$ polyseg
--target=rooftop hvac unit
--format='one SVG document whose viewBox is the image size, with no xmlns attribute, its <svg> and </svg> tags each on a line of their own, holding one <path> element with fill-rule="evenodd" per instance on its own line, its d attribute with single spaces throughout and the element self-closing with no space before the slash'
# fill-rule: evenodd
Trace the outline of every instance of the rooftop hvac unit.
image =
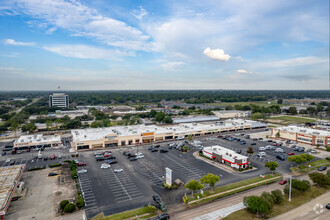
<svg viewBox="0 0 330 220">
<path fill-rule="evenodd" d="M 317 132 L 313 132 L 312 134 L 320 135 L 319 134 L 321 133 Z"/>
<path fill-rule="evenodd" d="M 87 136 L 88 135 L 84 135 L 85 139 Z"/>
<path fill-rule="evenodd" d="M 41 141 L 41 139 L 37 139 L 37 141 Z"/>
</svg>

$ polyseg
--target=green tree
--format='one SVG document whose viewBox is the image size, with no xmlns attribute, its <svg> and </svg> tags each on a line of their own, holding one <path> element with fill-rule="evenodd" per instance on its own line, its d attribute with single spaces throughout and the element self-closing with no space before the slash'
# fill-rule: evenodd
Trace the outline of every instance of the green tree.
<svg viewBox="0 0 330 220">
<path fill-rule="evenodd" d="M 253 120 L 259 120 L 264 118 L 264 115 L 262 113 L 258 112 L 254 113 L 253 113 L 250 118 Z"/>
<path fill-rule="evenodd" d="M 62 200 L 60 203 L 60 209 L 64 209 L 65 207 L 69 202 L 68 200 Z"/>
<path fill-rule="evenodd" d="M 281 204 L 283 201 L 283 196 L 280 190 L 274 190 L 272 191 L 271 192 L 272 196 L 273 194 L 274 199 L 274 203 L 277 204 Z"/>
<path fill-rule="evenodd" d="M 158 123 L 159 122 L 163 121 L 165 117 L 165 113 L 163 112 L 157 112 L 156 117 L 155 115 L 155 119 Z"/>
<path fill-rule="evenodd" d="M 264 216 L 270 212 L 272 207 L 270 205 L 266 200 L 258 196 L 250 196 L 248 197 L 244 197 L 243 202 L 249 212 L 256 213 L 258 217 L 260 217 Z"/>
<path fill-rule="evenodd" d="M 189 115 L 190 113 L 191 112 L 187 109 L 185 109 L 182 113 L 182 115 Z"/>
<path fill-rule="evenodd" d="M 200 182 L 204 184 L 209 184 L 212 189 L 216 183 L 220 180 L 220 177 L 211 173 L 209 173 L 207 174 L 200 179 Z"/>
<path fill-rule="evenodd" d="M 321 187 L 322 187 L 330 185 L 330 178 L 326 175 L 324 175 L 323 173 L 315 172 L 314 172 L 309 174 L 310 179 L 317 185 Z"/>
<path fill-rule="evenodd" d="M 168 124 L 172 124 L 173 123 L 173 119 L 169 116 L 166 116 L 163 121 L 164 121 L 164 123 Z"/>
<path fill-rule="evenodd" d="M 329 179 L 330 177 L 330 170 L 328 170 L 326 175 L 327 175 Z"/>
<path fill-rule="evenodd" d="M 204 185 L 203 185 L 199 182 L 195 180 L 192 180 L 186 184 L 185 187 L 186 188 L 192 190 L 192 196 L 195 190 L 196 191 L 204 188 Z"/>
<path fill-rule="evenodd" d="M 271 193 L 267 192 L 263 192 L 261 195 L 261 199 L 262 198 L 268 202 L 271 207 L 273 207 L 273 206 L 275 202 L 275 198 Z"/>
<path fill-rule="evenodd" d="M 188 140 L 191 141 L 193 140 L 193 135 L 188 135 Z"/>
<path fill-rule="evenodd" d="M 64 212 L 69 213 L 67 212 L 72 213 L 75 209 L 75 204 L 73 203 L 69 203 L 65 206 L 64 211 Z"/>
<path fill-rule="evenodd" d="M 158 111 L 152 110 L 149 112 L 150 117 L 153 118 L 156 116 L 157 112 Z"/>
<path fill-rule="evenodd" d="M 281 105 L 283 103 L 283 99 L 278 99 L 277 102 L 277 104 Z"/>
<path fill-rule="evenodd" d="M 32 122 L 27 124 L 26 123 L 25 129 L 28 131 L 32 132 L 36 129 L 36 125 Z"/>
<path fill-rule="evenodd" d="M 268 167 L 273 174 L 274 172 L 278 166 L 279 166 L 277 162 L 273 161 L 268 161 L 270 162 L 265 162 L 265 167 Z"/>
<path fill-rule="evenodd" d="M 297 114 L 297 110 L 296 107 L 289 107 L 288 112 L 288 113 L 292 115 L 296 115 Z"/>
<path fill-rule="evenodd" d="M 11 121 L 10 130 L 15 132 L 15 136 L 16 138 L 16 134 L 19 128 L 19 123 L 15 121 L 13 121 L 12 123 Z"/>
</svg>

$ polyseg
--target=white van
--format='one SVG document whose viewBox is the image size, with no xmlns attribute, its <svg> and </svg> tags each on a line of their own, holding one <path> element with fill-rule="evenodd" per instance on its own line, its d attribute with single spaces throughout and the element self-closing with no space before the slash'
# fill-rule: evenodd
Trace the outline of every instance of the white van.
<svg viewBox="0 0 330 220">
<path fill-rule="evenodd" d="M 184 138 L 184 136 L 179 136 L 175 139 L 178 140 L 183 140 Z"/>
</svg>

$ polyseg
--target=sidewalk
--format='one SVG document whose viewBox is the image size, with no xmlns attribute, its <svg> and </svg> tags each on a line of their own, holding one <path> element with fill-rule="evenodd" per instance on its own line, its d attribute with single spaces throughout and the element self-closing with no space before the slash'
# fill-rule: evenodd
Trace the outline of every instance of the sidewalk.
<svg viewBox="0 0 330 220">
<path fill-rule="evenodd" d="M 232 213 L 245 208 L 243 202 L 233 205 L 229 207 L 223 208 L 213 212 L 211 212 L 207 214 L 193 218 L 192 220 L 218 220 L 219 218 L 223 218 L 231 214 Z"/>
</svg>

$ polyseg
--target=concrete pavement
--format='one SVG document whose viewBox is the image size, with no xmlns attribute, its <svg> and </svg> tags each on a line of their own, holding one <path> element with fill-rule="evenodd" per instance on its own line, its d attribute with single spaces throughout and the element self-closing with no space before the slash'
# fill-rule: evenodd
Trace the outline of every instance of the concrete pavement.
<svg viewBox="0 0 330 220">
<path fill-rule="evenodd" d="M 325 206 L 326 204 L 330 203 L 330 191 L 327 192 L 309 202 L 302 205 L 290 211 L 275 217 L 271 219 L 274 220 L 281 220 L 285 219 L 296 220 L 325 220 L 329 219 L 330 214 L 330 210 L 326 209 Z"/>
</svg>

